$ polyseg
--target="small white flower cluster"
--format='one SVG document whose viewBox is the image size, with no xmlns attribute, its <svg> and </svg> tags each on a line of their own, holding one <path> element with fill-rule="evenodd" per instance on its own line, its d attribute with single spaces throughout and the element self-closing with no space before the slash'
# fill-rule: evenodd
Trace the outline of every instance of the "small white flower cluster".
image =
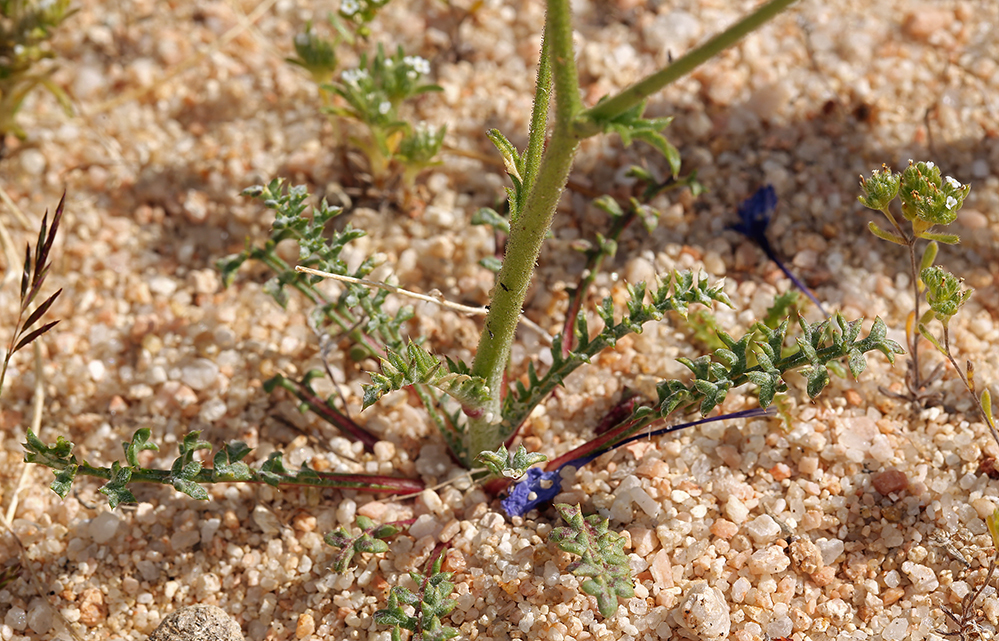
<svg viewBox="0 0 999 641">
<path fill-rule="evenodd" d="M 391 108 L 391 103 L 387 100 L 381 102 L 378 107 L 379 113 L 383 115 L 388 114 Z"/>
<path fill-rule="evenodd" d="M 341 75 L 342 80 L 346 83 L 356 86 L 360 80 L 368 78 L 368 72 L 364 69 L 348 69 L 343 71 Z"/>
<path fill-rule="evenodd" d="M 341 3 L 340 11 L 342 15 L 348 16 L 352 16 L 357 13 L 360 9 L 360 3 L 356 0 L 343 0 Z"/>
<path fill-rule="evenodd" d="M 420 56 L 407 56 L 403 58 L 403 63 L 410 67 L 415 72 L 422 75 L 429 74 L 431 69 L 428 61 Z"/>
</svg>

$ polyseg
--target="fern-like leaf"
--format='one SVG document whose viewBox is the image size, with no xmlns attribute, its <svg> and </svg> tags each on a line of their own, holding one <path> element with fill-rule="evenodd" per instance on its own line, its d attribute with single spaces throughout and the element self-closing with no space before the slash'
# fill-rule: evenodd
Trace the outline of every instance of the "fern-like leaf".
<svg viewBox="0 0 999 641">
<path fill-rule="evenodd" d="M 583 518 L 580 505 L 555 504 L 556 510 L 568 526 L 553 529 L 549 537 L 563 550 L 577 555 L 582 558 L 566 568 L 576 576 L 585 577 L 581 584 L 583 591 L 597 599 L 599 612 L 605 617 L 612 617 L 618 607 L 618 597 L 627 599 L 634 596 L 634 585 L 627 557 L 623 551 L 625 537 L 609 530 L 608 521 L 596 514 Z"/>
<path fill-rule="evenodd" d="M 346 571 L 355 554 L 363 553 L 380 554 L 388 551 L 388 544 L 384 541 L 402 531 L 402 526 L 411 523 L 402 521 L 377 526 L 369 517 L 357 515 L 355 522 L 360 531 L 358 534 L 353 534 L 343 527 L 328 533 L 324 536 L 324 540 L 328 545 L 340 549 L 330 567 L 334 572 L 341 573 Z"/>
<path fill-rule="evenodd" d="M 487 402 L 489 390 L 482 378 L 469 375 L 466 367 L 462 364 L 449 361 L 445 363 L 416 343 L 410 342 L 406 347 L 405 354 L 389 351 L 381 361 L 381 373 L 370 373 L 372 383 L 364 386 L 363 407 L 368 408 L 386 393 L 412 385 L 423 384 L 431 385 L 455 399 L 465 407 L 478 407 Z"/>
</svg>

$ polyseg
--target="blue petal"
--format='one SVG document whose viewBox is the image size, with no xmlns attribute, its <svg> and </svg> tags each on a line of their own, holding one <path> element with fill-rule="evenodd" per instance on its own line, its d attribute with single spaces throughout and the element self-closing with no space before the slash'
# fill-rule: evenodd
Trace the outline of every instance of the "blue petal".
<svg viewBox="0 0 999 641">
<path fill-rule="evenodd" d="M 762 238 L 769 223 L 771 215 L 776 207 L 777 201 L 776 192 L 771 184 L 760 188 L 749 198 L 740 205 L 738 212 L 740 222 L 731 226 L 731 228 L 753 239 Z"/>
<path fill-rule="evenodd" d="M 538 505 L 549 501 L 561 491 L 561 478 L 560 469 L 550 472 L 545 472 L 536 467 L 528 469 L 525 479 L 513 486 L 507 498 L 501 501 L 501 505 L 510 517 L 517 516 L 522 516 Z M 548 487 L 542 487 L 543 483 Z"/>
</svg>

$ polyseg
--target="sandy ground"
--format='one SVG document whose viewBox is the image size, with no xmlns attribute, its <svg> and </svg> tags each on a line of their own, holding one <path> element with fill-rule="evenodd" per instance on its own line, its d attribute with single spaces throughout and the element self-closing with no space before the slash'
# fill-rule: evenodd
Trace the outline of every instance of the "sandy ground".
<svg viewBox="0 0 999 641">
<path fill-rule="evenodd" d="M 162 486 L 135 489 L 141 504 L 109 512 L 95 481 L 80 480 L 66 501 L 49 491 L 50 472 L 20 463 L 38 377 L 28 349 L 14 359 L 0 413 L 0 504 L 5 512 L 17 500 L 12 529 L 28 548 L 31 570 L 0 590 L 0 639 L 69 639 L 62 617 L 80 639 L 144 639 L 169 612 L 192 603 L 217 604 L 237 621 L 248 639 L 389 639 L 371 615 L 439 541 L 447 541 L 458 603 L 448 622 L 469 639 L 657 639 L 679 634 L 678 606 L 702 581 L 713 587 L 734 639 L 922 639 L 953 629 L 943 611 L 962 616 L 962 599 L 983 582 L 992 547 L 983 519 L 999 504 L 999 485 L 981 464 L 998 453 L 953 371 L 936 384 L 944 404 L 918 412 L 878 391 L 902 388 L 905 357 L 893 368 L 876 355 L 860 381 L 836 380 L 816 403 L 807 402 L 801 377 L 789 376 L 792 421 L 759 420 L 706 427 L 625 448 L 581 471 L 561 498 L 612 517 L 610 527 L 626 535 L 638 595 L 605 620 L 565 568 L 571 558 L 545 539 L 558 518 L 552 508 L 510 521 L 493 498 L 461 484 L 397 503 L 362 493 L 232 486 L 211 488 L 212 501 L 199 503 Z M 281 310 L 262 290 L 265 272 L 248 267 L 230 289 L 223 289 L 213 261 L 267 235 L 270 218 L 240 190 L 280 175 L 353 205 L 350 221 L 372 233 L 350 254 L 353 261 L 380 250 L 403 286 L 483 305 L 493 280 L 476 262 L 493 252 L 493 236 L 466 223 L 477 207 L 496 204 L 505 182 L 484 132 L 494 126 L 524 145 L 543 10 L 540 3 L 486 2 L 464 21 L 472 2 L 394 1 L 373 26 L 372 42 L 396 43 L 428 59 L 443 91 L 416 101 L 413 117 L 449 125 L 447 164 L 422 176 L 411 197 L 368 187 L 358 157 L 343 153 L 311 81 L 285 62 L 295 32 L 336 5 L 295 2 L 84 2 L 53 44 L 61 63 L 55 79 L 73 95 L 78 113 L 69 118 L 43 93 L 28 98 L 21 122 L 30 135 L 0 163 L 3 188 L 32 224 L 25 228 L 5 209 L 1 214 L 17 248 L 34 239 L 41 214 L 68 193 L 48 289 L 65 288 L 49 315 L 63 322 L 41 341 L 42 439 L 69 438 L 82 458 L 107 466 L 134 430 L 146 426 L 163 449 L 147 464 L 170 465 L 178 438 L 194 428 L 215 445 L 237 438 L 256 448 L 255 461 L 280 448 L 288 461 L 342 470 L 410 474 L 433 484 L 458 474 L 424 413 L 400 393 L 359 414 L 363 369 L 335 350 L 332 363 L 351 410 L 387 444 L 368 456 L 261 384 L 274 373 L 301 374 L 320 362 L 302 299 Z M 709 191 L 696 200 L 683 193 L 655 202 L 664 212 L 654 233 L 628 232 L 596 298 L 674 268 L 699 268 L 725 281 L 736 310 L 718 310 L 718 323 L 732 334 L 745 329 L 790 282 L 752 245 L 730 230 L 737 205 L 763 183 L 773 184 L 781 200 L 770 238 L 821 299 L 850 318 L 883 316 L 897 341 L 912 300 L 905 255 L 866 233 L 871 214 L 856 203 L 858 174 L 925 158 L 974 188 L 954 228 L 964 242 L 938 259 L 979 291 L 953 323 L 957 357 L 975 359 L 979 382 L 999 397 L 999 251 L 999 10 L 994 2 L 915 2 L 807 1 L 651 101 L 649 114 L 676 116 L 667 133 Z M 589 102 L 640 77 L 735 20 L 752 2 L 590 2 L 575 2 L 580 74 Z M 565 389 L 538 408 L 522 433 L 531 447 L 554 457 L 583 442 L 626 386 L 648 391 L 658 379 L 685 375 L 675 358 L 704 352 L 675 317 L 636 336 L 570 377 Z M 628 194 L 622 170 L 635 162 L 664 167 L 649 148 L 607 137 L 585 143 L 527 306 L 529 316 L 555 332 L 582 263 L 569 244 L 605 228 L 606 216 L 590 204 L 591 193 Z M 322 534 L 360 514 L 386 519 L 419 518 L 384 557 L 363 557 L 347 576 L 332 575 Z M 438 353 L 470 359 L 479 329 L 475 321 L 422 304 L 412 325 Z M 5 345 L 16 310 L 20 254 L 2 257 L 1 336 Z M 999 599 L 989 586 L 968 618 L 990 636 L 999 622 Z M 544 359 L 536 337 L 526 331 L 514 353 L 514 375 Z M 17 563 L 16 543 L 7 532 L 0 536 L 2 566 Z M 738 410 L 753 401 L 733 392 L 726 406 Z M 892 468 L 903 473 L 905 484 L 887 484 Z M 798 536 L 789 546 L 776 521 Z"/>
</svg>

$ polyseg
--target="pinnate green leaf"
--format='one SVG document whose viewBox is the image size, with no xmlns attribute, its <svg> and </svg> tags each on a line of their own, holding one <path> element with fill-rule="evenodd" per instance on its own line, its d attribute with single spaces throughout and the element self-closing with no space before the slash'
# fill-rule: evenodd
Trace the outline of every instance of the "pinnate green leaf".
<svg viewBox="0 0 999 641">
<path fill-rule="evenodd" d="M 627 555 L 623 553 L 624 537 L 609 530 L 608 520 L 595 515 L 584 518 L 579 505 L 555 504 L 556 511 L 569 526 L 554 528 L 549 536 L 562 550 L 578 555 L 581 559 L 570 564 L 567 569 L 576 576 L 587 577 L 580 585 L 584 592 L 597 598 L 598 609 L 603 617 L 611 617 L 618 609 L 618 598 L 631 598 L 635 594 L 633 581 Z"/>
</svg>

